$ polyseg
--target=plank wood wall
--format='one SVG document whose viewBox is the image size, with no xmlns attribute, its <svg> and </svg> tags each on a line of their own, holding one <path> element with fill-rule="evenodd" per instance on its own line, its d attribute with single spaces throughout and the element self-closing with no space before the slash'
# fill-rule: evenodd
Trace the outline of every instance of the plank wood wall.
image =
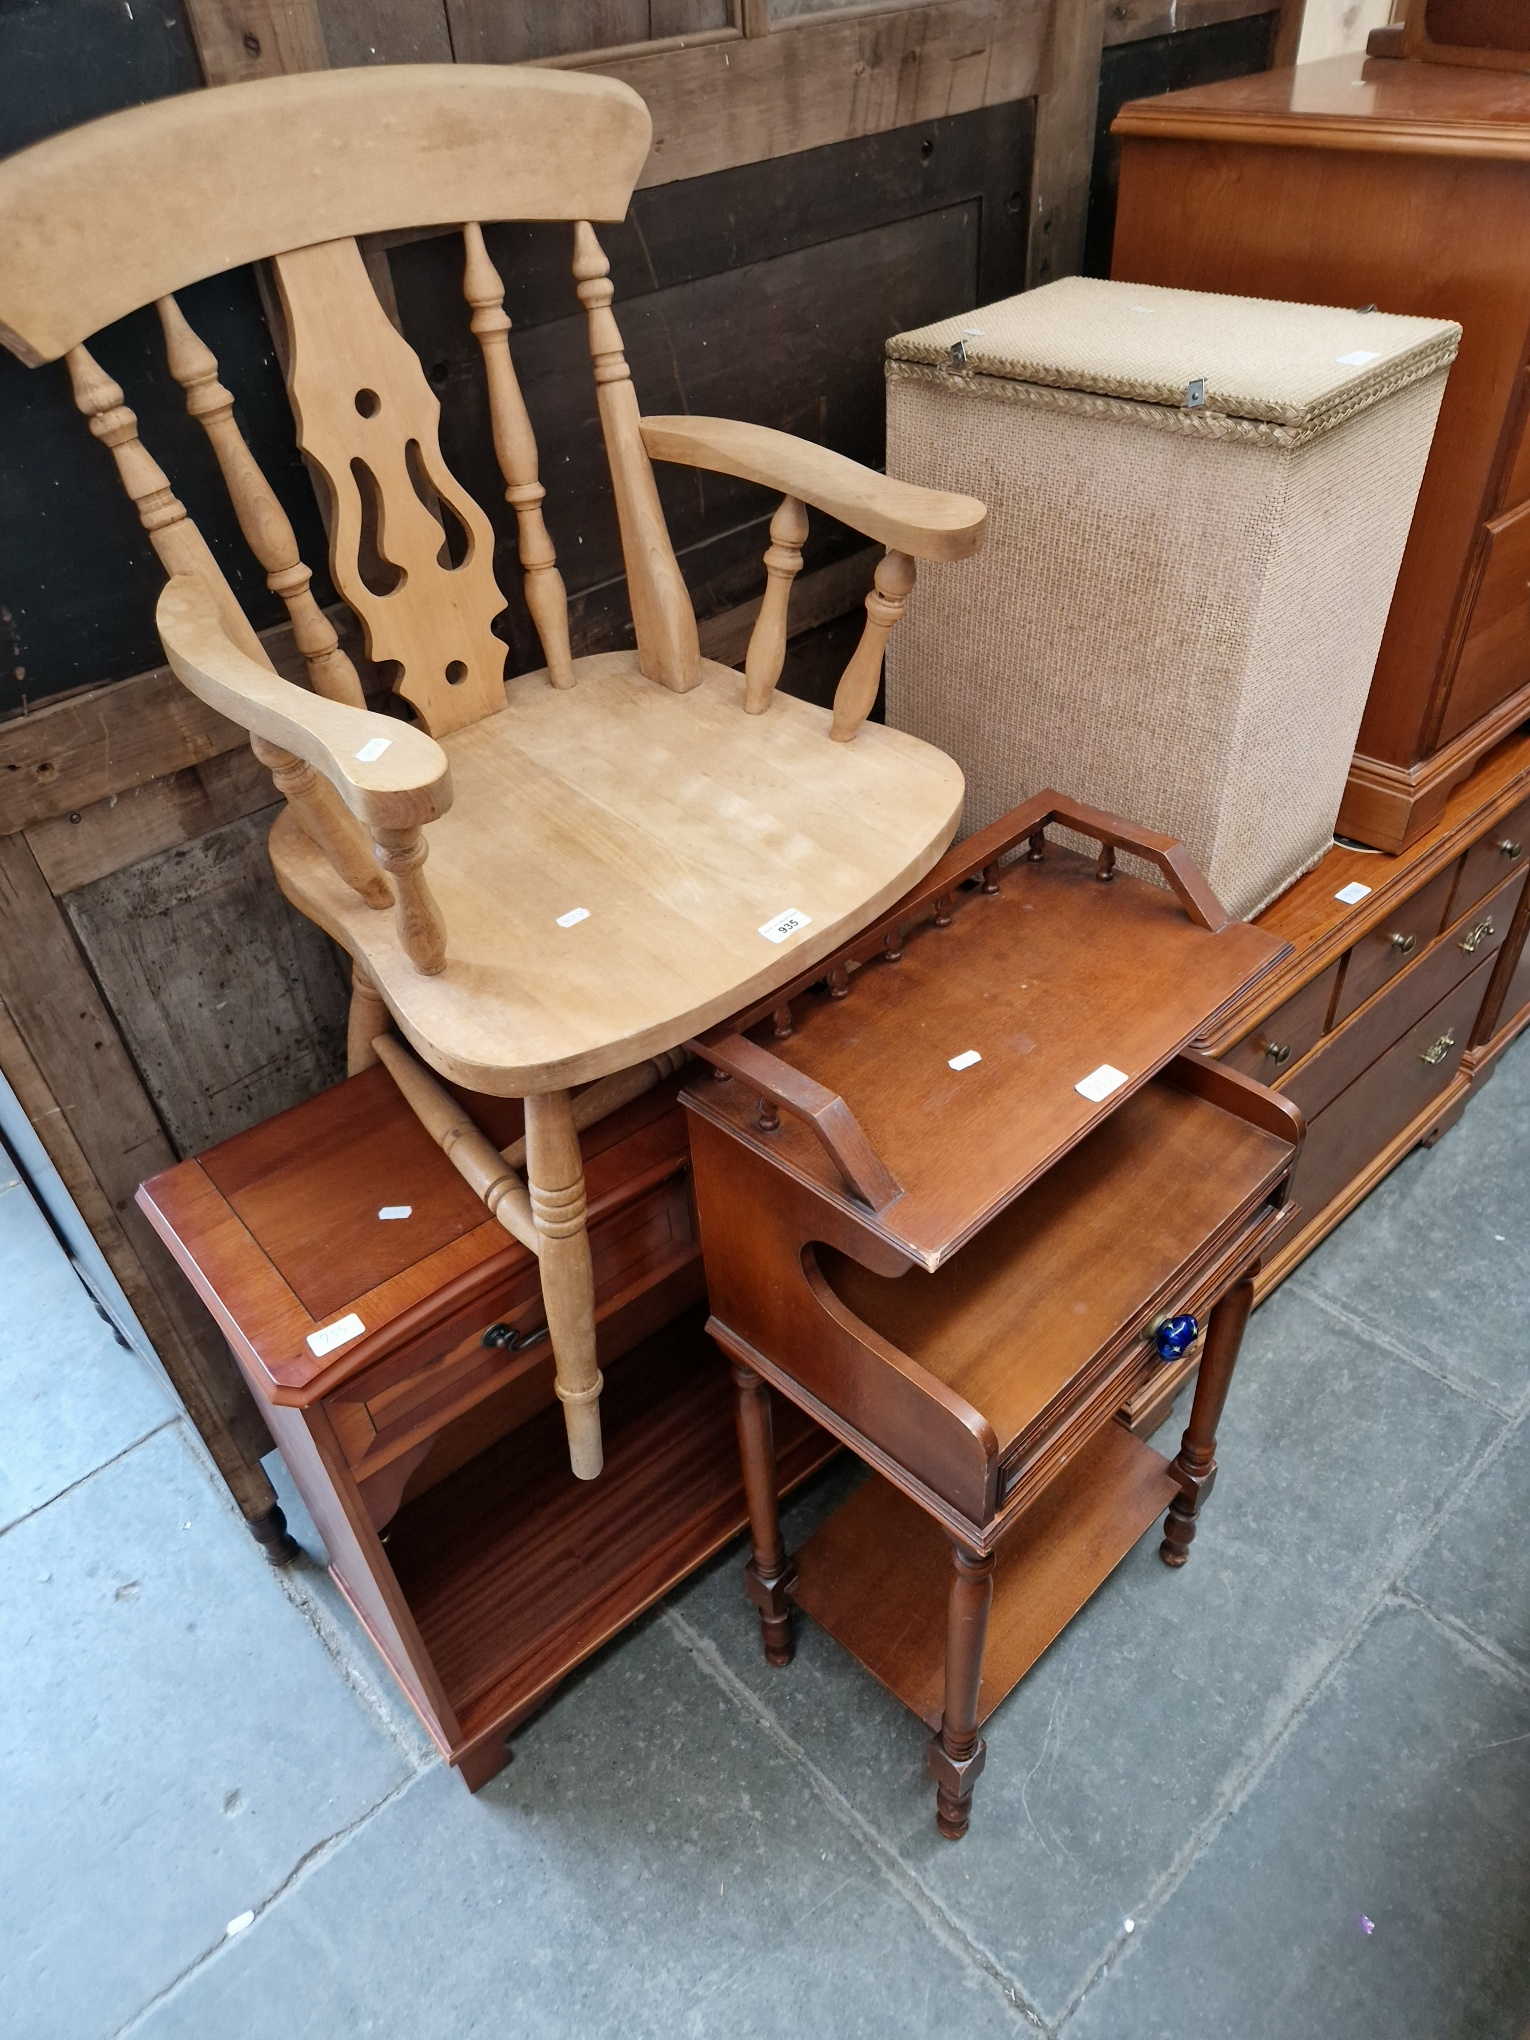
<svg viewBox="0 0 1530 2040">
<path fill-rule="evenodd" d="M 1164 7 L 1129 1 L 1001 0 L 833 9 L 811 0 L 244 0 L 185 0 L 184 20 L 208 83 L 342 63 L 467 60 L 578 63 L 628 79 L 653 109 L 656 143 L 628 226 L 607 236 L 628 350 L 648 409 L 719 410 L 786 426 L 873 461 L 881 455 L 880 339 L 888 332 L 1012 290 L 1075 265 L 1084 232 L 1095 80 L 1104 43 L 1163 31 Z M 0 726 L 0 1062 L 248 1516 L 274 1500 L 257 1458 L 270 1443 L 215 1328 L 138 1216 L 132 1194 L 145 1174 L 311 1092 L 340 1073 L 345 987 L 329 945 L 277 895 L 263 851 L 273 793 L 237 731 L 156 668 L 40 706 Z M 619 641 L 626 626 L 614 525 L 563 264 L 544 230 L 503 228 L 496 254 L 510 283 L 520 371 L 543 441 L 549 505 L 583 649 Z M 752 619 L 768 505 L 743 486 L 670 472 L 665 501 L 712 656 L 738 660 Z M 452 464 L 483 503 L 500 505 L 446 247 L 427 239 L 390 252 L 401 321 L 443 395 Z M 130 320 L 104 339 L 103 352 L 259 622 L 273 613 L 216 494 L 205 489 L 174 390 Z M 156 575 L 104 459 L 82 432 L 55 371 L 25 387 L 2 363 L 0 410 L 36 419 L 39 459 L 60 415 L 101 470 L 77 546 L 136 562 L 120 602 L 151 612 Z M 201 310 L 257 442 L 273 418 L 274 363 L 245 278 L 210 283 Z M 874 557 L 834 528 L 819 528 L 793 602 L 798 630 L 821 628 L 838 651 Z M 316 566 L 323 539 L 296 455 L 259 444 Z M 165 12 L 163 46 L 133 97 L 185 88 L 181 17 Z M 1250 0 L 1178 0 L 1178 20 L 1255 12 Z M 517 592 L 506 624 L 515 669 L 533 661 Z M 83 73 L 79 104 L 38 131 L 102 112 Z M 280 669 L 299 669 L 285 626 L 264 634 Z M 794 667 L 804 687 L 816 681 L 800 637 Z M 349 618 L 336 614 L 370 682 Z"/>
</svg>

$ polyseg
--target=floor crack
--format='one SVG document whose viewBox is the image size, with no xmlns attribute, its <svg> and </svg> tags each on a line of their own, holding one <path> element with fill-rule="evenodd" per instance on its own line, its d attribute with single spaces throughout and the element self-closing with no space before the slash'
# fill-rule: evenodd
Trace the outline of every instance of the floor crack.
<svg viewBox="0 0 1530 2040">
<path fill-rule="evenodd" d="M 806 1752 L 747 1683 L 727 1665 L 715 1643 L 674 1608 L 663 1608 L 661 1616 L 699 1666 L 754 1721 L 806 1775 L 816 1795 L 862 1847 L 879 1873 L 895 1888 L 937 1938 L 961 1960 L 983 1973 L 1031 2030 L 1052 2040 L 1053 2030 L 1022 1986 L 954 1917 L 918 1875 Z"/>
</svg>

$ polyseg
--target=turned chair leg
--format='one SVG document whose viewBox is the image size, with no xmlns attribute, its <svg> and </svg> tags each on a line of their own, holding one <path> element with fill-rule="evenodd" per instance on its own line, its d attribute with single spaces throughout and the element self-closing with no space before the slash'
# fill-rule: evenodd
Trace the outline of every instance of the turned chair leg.
<svg viewBox="0 0 1530 2040">
<path fill-rule="evenodd" d="M 796 1565 L 785 1553 L 780 1529 L 772 1411 L 769 1388 L 755 1371 L 741 1363 L 733 1363 L 732 1372 L 736 1387 L 736 1423 L 751 1535 L 752 1555 L 745 1571 L 746 1594 L 759 1610 L 764 1654 L 770 1666 L 786 1666 L 794 1655 L 789 1594 L 796 1579 Z"/>
<path fill-rule="evenodd" d="M 558 1091 L 525 1098 L 527 1188 L 538 1235 L 541 1283 L 556 1371 L 555 1390 L 563 1405 L 573 1473 L 581 1479 L 595 1479 L 602 1469 L 603 1454 L 599 1407 L 603 1379 L 597 1364 L 592 1263 L 586 1227 L 586 1197 L 581 1154 L 568 1091 Z"/>
<path fill-rule="evenodd" d="M 360 963 L 353 959 L 347 1038 L 347 1076 L 355 1076 L 378 1063 L 379 1057 L 372 1044 L 379 1035 L 386 1033 L 390 1025 L 390 1015 L 373 979 Z"/>
<path fill-rule="evenodd" d="M 976 1555 L 952 1541 L 953 1575 L 949 1594 L 944 1703 L 941 1728 L 928 1747 L 927 1765 L 937 1784 L 936 1827 L 945 1838 L 959 1841 L 968 1830 L 973 1789 L 985 1765 L 986 1745 L 978 1733 L 978 1709 L 983 1651 L 992 1598 L 994 1554 Z"/>
<path fill-rule="evenodd" d="M 1212 1490 L 1216 1475 L 1215 1447 L 1217 1431 L 1254 1296 L 1252 1274 L 1236 1284 L 1213 1309 L 1208 1325 L 1189 1424 L 1184 1434 L 1181 1449 L 1170 1469 L 1182 1492 L 1171 1502 L 1159 1554 L 1165 1564 L 1177 1568 L 1185 1564 L 1196 1533 L 1198 1513 Z"/>
</svg>

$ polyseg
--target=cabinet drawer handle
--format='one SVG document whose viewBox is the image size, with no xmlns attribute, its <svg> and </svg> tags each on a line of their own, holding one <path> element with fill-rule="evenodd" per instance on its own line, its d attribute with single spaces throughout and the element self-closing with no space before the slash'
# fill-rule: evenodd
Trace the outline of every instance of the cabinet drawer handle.
<svg viewBox="0 0 1530 2040">
<path fill-rule="evenodd" d="M 1266 1045 L 1264 1051 L 1265 1056 L 1270 1059 L 1278 1066 L 1282 1066 L 1290 1060 L 1292 1049 L 1289 1044 L 1282 1045 L 1271 1042 Z"/>
<path fill-rule="evenodd" d="M 1497 844 L 1498 851 L 1511 861 L 1518 860 L 1523 853 L 1523 843 L 1509 839 L 1504 839 Z"/>
<path fill-rule="evenodd" d="M 1390 937 L 1391 946 L 1397 949 L 1401 955 L 1407 956 L 1414 952 L 1416 945 L 1416 936 L 1409 934 L 1393 933 Z"/>
<path fill-rule="evenodd" d="M 1152 1329 L 1152 1337 L 1158 1358 L 1163 1361 L 1176 1361 L 1190 1351 L 1200 1333 L 1200 1324 L 1194 1315 L 1186 1313 L 1158 1318 Z"/>
<path fill-rule="evenodd" d="M 485 1349 L 513 1352 L 523 1350 L 549 1337 L 548 1328 L 545 1324 L 527 1333 L 522 1333 L 505 1323 L 501 1322 L 490 1326 L 482 1335 L 481 1344 Z"/>
<path fill-rule="evenodd" d="M 1460 942 L 1458 946 L 1463 953 L 1469 955 L 1474 954 L 1485 940 L 1492 937 L 1495 931 L 1491 917 L 1486 917 L 1474 926 Z"/>
<path fill-rule="evenodd" d="M 1420 1055 L 1420 1060 L 1427 1065 L 1437 1066 L 1443 1062 L 1449 1049 L 1455 1045 L 1455 1038 L 1453 1030 L 1448 1030 Z"/>
</svg>

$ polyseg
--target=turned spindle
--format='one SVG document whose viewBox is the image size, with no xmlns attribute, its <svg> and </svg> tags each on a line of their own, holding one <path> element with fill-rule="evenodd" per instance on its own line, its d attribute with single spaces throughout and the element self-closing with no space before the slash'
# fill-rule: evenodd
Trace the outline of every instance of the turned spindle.
<svg viewBox="0 0 1530 2040">
<path fill-rule="evenodd" d="M 220 466 L 242 533 L 266 573 L 268 588 L 283 600 L 314 692 L 362 709 L 366 704 L 360 680 L 333 627 L 311 593 L 311 570 L 301 561 L 292 524 L 248 447 L 234 416 L 234 397 L 219 381 L 217 358 L 187 323 L 174 297 L 157 300 L 171 374 L 186 392 L 186 411 L 202 425 Z"/>
<path fill-rule="evenodd" d="M 354 1076 L 378 1064 L 381 1059 L 375 1047 L 376 1039 L 385 1035 L 389 1025 L 388 1009 L 373 979 L 360 963 L 353 958 L 347 1032 L 346 1076 Z"/>
<path fill-rule="evenodd" d="M 418 1120 L 499 1224 L 532 1252 L 539 1252 L 538 1234 L 527 1188 L 455 1098 L 400 1041 L 383 1031 L 371 1043 L 374 1058 L 385 1065 Z"/>
<path fill-rule="evenodd" d="M 416 970 L 425 975 L 439 974 L 446 965 L 446 942 L 444 922 L 421 869 L 429 854 L 421 827 L 392 829 L 372 828 L 375 859 L 393 879 L 395 923 L 401 947 Z"/>
<path fill-rule="evenodd" d="M 394 905 L 394 892 L 377 865 L 365 829 L 347 809 L 332 784 L 304 760 L 265 739 L 251 735 L 251 752 L 272 774 L 276 789 L 288 802 L 307 835 L 326 856 L 339 876 L 372 908 L 382 910 Z"/>
<path fill-rule="evenodd" d="M 699 684 L 700 652 L 694 613 L 669 538 L 641 428 L 638 405 L 618 327 L 611 310 L 613 294 L 608 262 L 588 221 L 575 222 L 574 274 L 577 294 L 586 311 L 598 406 L 615 495 L 640 671 L 680 693 Z"/>
<path fill-rule="evenodd" d="M 782 500 L 770 523 L 771 544 L 763 556 L 768 578 L 762 604 L 749 641 L 744 668 L 746 681 L 744 707 L 749 714 L 761 714 L 767 709 L 783 668 L 787 641 L 787 618 L 792 583 L 802 567 L 802 548 L 809 525 L 805 508 L 798 499 L 789 495 Z"/>
<path fill-rule="evenodd" d="M 880 682 L 883 657 L 889 634 L 903 615 L 915 577 L 915 561 L 907 555 L 890 549 L 876 568 L 873 587 L 866 597 L 867 620 L 860 640 L 839 682 L 834 699 L 831 735 L 836 741 L 849 742 L 861 728 L 874 706 Z"/>
<path fill-rule="evenodd" d="M 508 501 L 516 514 L 525 599 L 542 645 L 550 683 L 559 688 L 574 685 L 566 593 L 541 508 L 546 492 L 539 480 L 537 447 L 509 348 L 511 321 L 503 309 L 504 284 L 488 255 L 480 225 L 469 222 L 462 227 L 465 247 L 464 296 L 472 309 L 471 330 L 479 340 L 488 387 L 492 435 Z"/>
</svg>

